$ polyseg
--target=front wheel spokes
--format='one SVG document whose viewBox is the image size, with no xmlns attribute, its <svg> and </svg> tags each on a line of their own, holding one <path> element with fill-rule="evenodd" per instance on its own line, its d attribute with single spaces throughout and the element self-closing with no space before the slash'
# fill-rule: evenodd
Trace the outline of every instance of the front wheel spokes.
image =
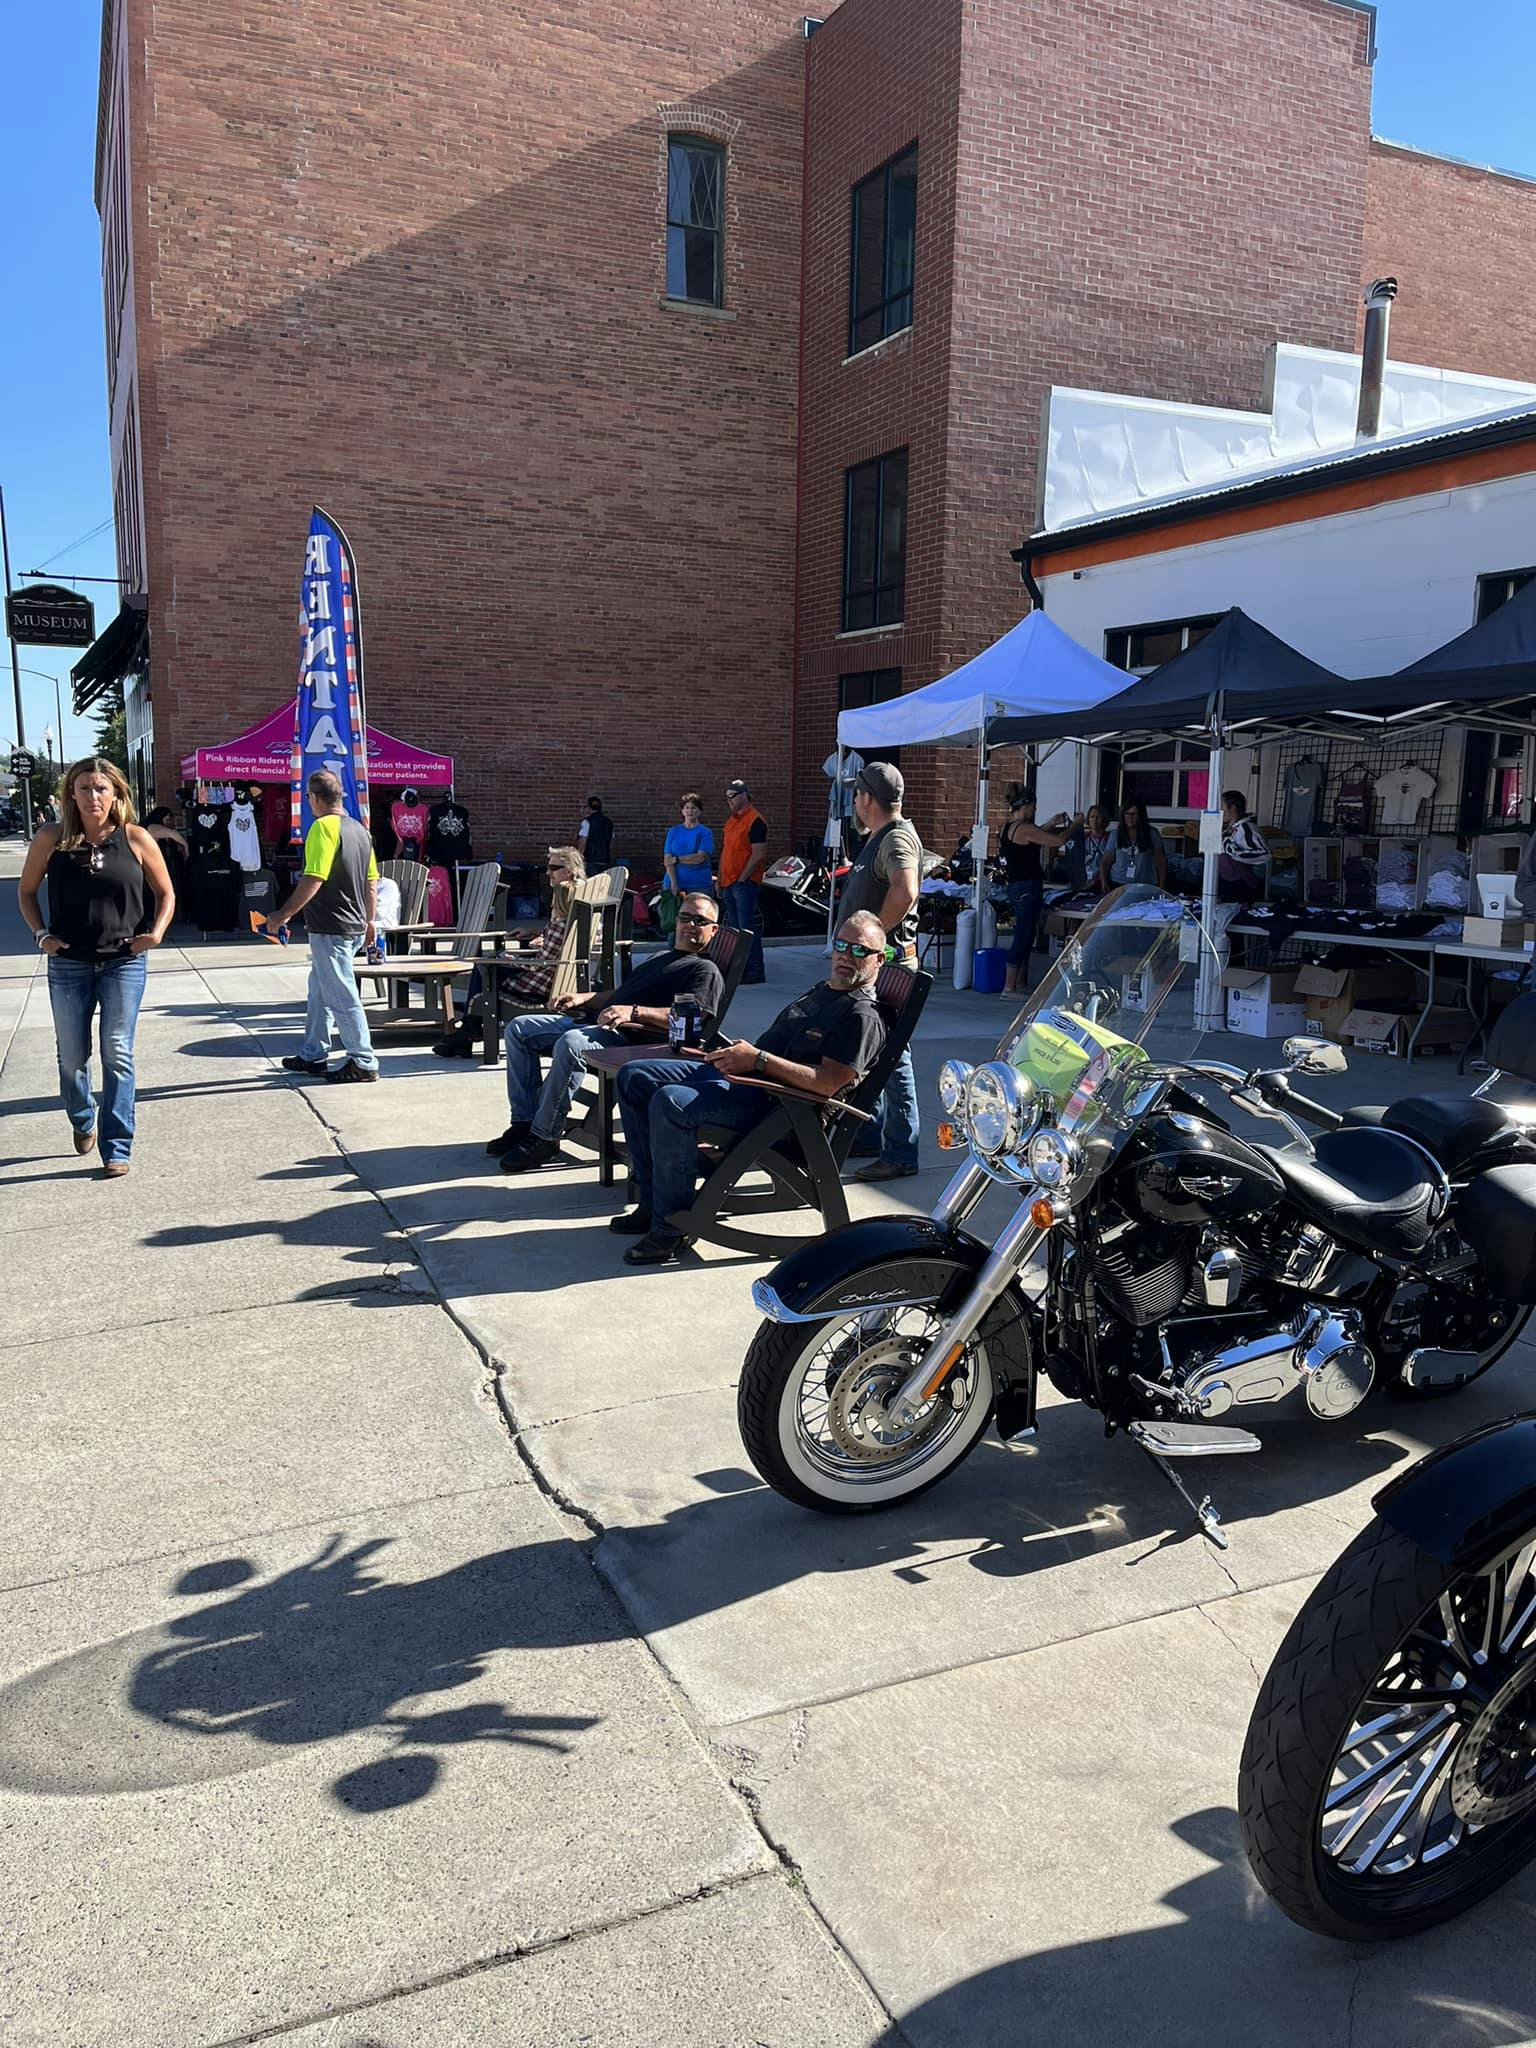
<svg viewBox="0 0 1536 2048">
<path fill-rule="evenodd" d="M 1452 1717 L 1449 1708 L 1442 1708 L 1398 1746 L 1389 1750 L 1328 1793 L 1324 1808 L 1324 1817 L 1352 1801 L 1385 1774 L 1401 1767 L 1411 1752 L 1435 1734 Z M 1390 1729 L 1399 1728 L 1414 1708 L 1405 1707 L 1394 1713 L 1382 1715 L 1354 1730 L 1340 1759 L 1372 1746 Z"/>
<path fill-rule="evenodd" d="M 1431 1807 L 1440 1789 L 1440 1767 L 1460 1737 L 1459 1727 L 1440 1722 L 1434 1734 L 1421 1733 L 1408 1740 L 1389 1760 L 1394 1768 L 1371 1787 L 1352 1818 L 1324 1847 L 1348 1874 L 1359 1876 L 1369 1869 L 1397 1835 L 1420 1801 L 1427 1798 Z"/>
<path fill-rule="evenodd" d="M 1536 1618 L 1536 1581 L 1532 1577 L 1532 1568 L 1536 1561 L 1536 1540 L 1524 1546 L 1504 1568 L 1498 1649 L 1501 1654 L 1506 1654 L 1525 1641 Z"/>
</svg>

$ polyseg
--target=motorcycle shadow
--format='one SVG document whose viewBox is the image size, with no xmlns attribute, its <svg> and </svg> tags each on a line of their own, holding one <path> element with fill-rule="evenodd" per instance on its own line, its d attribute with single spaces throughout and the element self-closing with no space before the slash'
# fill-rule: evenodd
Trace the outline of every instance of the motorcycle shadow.
<svg viewBox="0 0 1536 2048">
<path fill-rule="evenodd" d="M 1184 1916 L 1179 1922 L 1048 1948 L 975 1972 L 904 2012 L 875 2048 L 1017 2048 L 1022 2041 L 1071 2042 L 1074 2048 L 1123 2048 L 1123 2044 L 1242 2043 L 1244 2048 L 1362 2048 L 1369 2042 L 1396 2048 L 1504 2048 L 1536 2038 L 1536 1871 L 1528 1871 L 1474 1913 L 1414 1940 L 1353 1946 L 1321 1940 L 1290 1924 L 1261 1892 L 1244 1859 L 1234 1810 L 1213 1806 L 1172 1823 L 1172 1836 L 1213 1865 L 1164 1893 L 1161 1904 Z M 1084 1885 L 1092 1889 L 1093 1867 L 1114 1845 L 1078 1845 L 1085 1848 Z"/>
</svg>

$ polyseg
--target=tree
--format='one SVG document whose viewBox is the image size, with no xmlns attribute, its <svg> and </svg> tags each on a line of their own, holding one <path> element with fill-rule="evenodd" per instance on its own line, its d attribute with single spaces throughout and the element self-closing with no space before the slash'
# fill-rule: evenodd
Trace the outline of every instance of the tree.
<svg viewBox="0 0 1536 2048">
<path fill-rule="evenodd" d="M 96 756 L 111 761 L 127 775 L 129 767 L 124 701 L 121 684 L 116 684 L 100 701 L 97 712 L 93 751 Z"/>
</svg>

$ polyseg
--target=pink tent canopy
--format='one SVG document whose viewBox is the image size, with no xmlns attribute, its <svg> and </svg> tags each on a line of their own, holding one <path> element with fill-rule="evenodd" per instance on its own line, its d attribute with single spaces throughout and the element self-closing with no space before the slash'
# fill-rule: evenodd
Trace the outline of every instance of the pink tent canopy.
<svg viewBox="0 0 1536 2048">
<path fill-rule="evenodd" d="M 191 780 L 287 783 L 294 734 L 295 704 L 291 698 L 260 724 L 222 745 L 202 748 L 182 759 L 182 775 Z M 413 747 L 370 725 L 367 730 L 368 771 L 372 784 L 426 787 L 452 787 L 454 765 L 451 758 Z"/>
</svg>

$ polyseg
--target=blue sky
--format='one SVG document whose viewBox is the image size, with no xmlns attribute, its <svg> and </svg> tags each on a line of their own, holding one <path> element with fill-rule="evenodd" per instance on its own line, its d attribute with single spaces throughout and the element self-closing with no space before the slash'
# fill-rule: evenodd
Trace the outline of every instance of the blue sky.
<svg viewBox="0 0 1536 2048">
<path fill-rule="evenodd" d="M 0 485 L 5 491 L 14 572 L 46 566 L 63 582 L 73 576 L 114 574 L 99 272 L 99 238 L 91 188 L 100 27 L 99 0 L 52 0 L 52 5 L 8 9 L 0 87 L 0 216 L 7 222 L 6 263 L 12 279 L 24 261 L 27 282 L 0 320 Z M 1536 176 L 1536 125 L 1530 120 L 1528 83 L 1536 69 L 1536 0 L 1380 0 L 1373 127 L 1383 137 Z M 46 673 L 22 676 L 29 739 L 36 744 L 54 715 L 53 675 L 65 679 L 72 654 L 23 648 L 23 665 Z M 64 686 L 66 752 L 84 751 L 90 728 L 72 719 Z M 0 740 L 14 737 L 8 678 L 0 702 Z M 116 600 L 112 587 L 90 585 L 103 625 Z M 105 521 L 104 531 L 80 547 L 67 546 Z"/>
</svg>

